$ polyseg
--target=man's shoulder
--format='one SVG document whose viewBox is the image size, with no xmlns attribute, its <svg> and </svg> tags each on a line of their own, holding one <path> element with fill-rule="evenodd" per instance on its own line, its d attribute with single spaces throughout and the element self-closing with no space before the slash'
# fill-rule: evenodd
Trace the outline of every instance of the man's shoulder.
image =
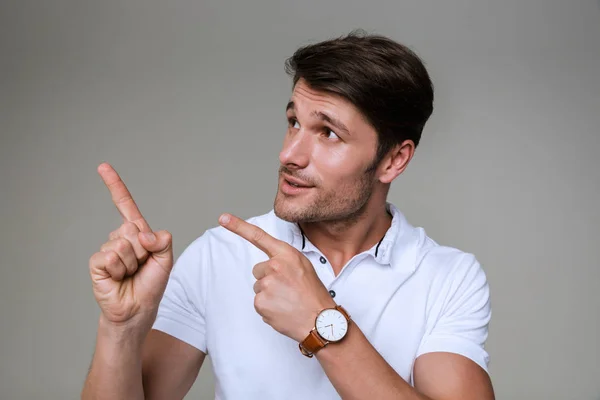
<svg viewBox="0 0 600 400">
<path fill-rule="evenodd" d="M 418 233 L 418 237 L 415 247 L 415 262 L 419 270 L 428 274 L 433 278 L 444 281 L 450 278 L 454 278 L 464 277 L 467 275 L 477 275 L 484 274 L 482 265 L 478 259 L 473 253 L 460 248 L 445 244 L 441 244 L 429 236 L 427 234 L 423 228 L 415 228 Z"/>
<path fill-rule="evenodd" d="M 480 269 L 481 265 L 474 254 L 463 249 L 442 243 L 431 237 L 422 226 L 412 224 L 406 216 L 392 203 L 388 203 L 389 209 L 395 217 L 391 227 L 396 227 L 397 237 L 389 239 L 394 241 L 392 252 L 392 262 L 402 265 L 404 269 L 415 271 L 421 276 L 429 280 L 434 277 L 443 277 L 458 271 L 465 271 L 471 269 Z"/>
</svg>

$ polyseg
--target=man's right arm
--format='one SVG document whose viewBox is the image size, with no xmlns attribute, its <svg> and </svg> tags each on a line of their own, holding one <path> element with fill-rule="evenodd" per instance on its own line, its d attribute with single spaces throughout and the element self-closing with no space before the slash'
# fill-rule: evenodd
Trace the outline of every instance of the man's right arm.
<svg viewBox="0 0 600 400">
<path fill-rule="evenodd" d="M 192 346 L 158 330 L 151 330 L 145 337 L 132 330 L 114 327 L 101 317 L 99 324 L 96 349 L 87 379 L 80 398 L 97 400 L 106 399 L 129 399 L 133 400 L 152 399 L 183 399 L 196 379 L 205 357 L 204 353 Z"/>
<path fill-rule="evenodd" d="M 156 330 L 151 330 L 142 351 L 142 374 L 144 391 L 147 399 L 183 399 L 196 379 L 205 357 L 205 353 L 190 345 L 163 332 Z"/>
<path fill-rule="evenodd" d="M 90 257 L 89 266 L 94 296 L 101 310 L 96 340 L 95 353 L 81 395 L 82 399 L 138 400 L 143 399 L 179 399 L 184 397 L 193 383 L 204 360 L 204 317 L 186 310 L 185 288 L 180 287 L 181 282 L 191 279 L 186 276 L 170 275 L 174 266 L 171 234 L 167 231 L 153 231 L 141 213 L 127 188 L 115 170 L 107 162 L 98 166 L 98 172 L 109 190 L 114 204 L 123 218 L 123 224 L 109 235 L 109 239 Z M 191 323 L 197 329 L 185 333 L 196 347 L 159 331 L 161 326 L 174 319 L 184 323 L 179 324 L 188 328 Z M 188 271 L 198 273 L 202 270 L 199 249 L 191 246 L 181 256 L 181 273 Z M 170 293 L 164 293 L 171 276 L 173 278 Z M 159 310 L 163 296 L 166 302 L 161 318 Z M 177 312 L 170 313 L 168 308 L 174 304 Z M 152 330 L 153 324 L 159 324 L 159 330 Z"/>
</svg>

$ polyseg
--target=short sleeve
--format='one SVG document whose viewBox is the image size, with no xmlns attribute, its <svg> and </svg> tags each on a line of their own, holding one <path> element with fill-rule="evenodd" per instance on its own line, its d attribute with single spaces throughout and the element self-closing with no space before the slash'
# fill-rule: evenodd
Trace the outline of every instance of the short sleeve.
<svg viewBox="0 0 600 400">
<path fill-rule="evenodd" d="M 206 276 L 208 255 L 206 234 L 194 241 L 185 249 L 175 263 L 170 275 L 163 297 L 160 302 L 156 319 L 153 325 L 153 329 L 161 331 L 191 345 L 207 354 L 206 335 L 206 310 L 207 284 L 208 280 Z"/>
<path fill-rule="evenodd" d="M 488 370 L 489 356 L 484 346 L 488 335 L 488 328 L 491 317 L 491 309 L 489 287 L 485 273 L 473 255 L 465 254 L 443 280 L 437 283 L 432 306 L 429 313 L 426 333 L 419 347 L 416 357 L 426 353 L 435 352 L 451 352 L 467 357 L 476 363 L 487 372 Z"/>
</svg>

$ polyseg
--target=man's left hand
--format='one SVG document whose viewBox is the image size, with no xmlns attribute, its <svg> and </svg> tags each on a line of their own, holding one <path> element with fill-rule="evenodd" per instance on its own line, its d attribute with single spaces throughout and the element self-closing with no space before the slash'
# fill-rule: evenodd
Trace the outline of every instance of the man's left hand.
<svg viewBox="0 0 600 400">
<path fill-rule="evenodd" d="M 274 238 L 258 227 L 230 214 L 223 214 L 219 220 L 220 224 L 227 229 L 245 239 L 268 255 L 269 260 L 256 264 L 253 269 L 253 274 L 257 280 L 254 285 L 255 296 L 254 305 L 257 312 L 262 316 L 263 320 L 277 331 L 299 342 L 303 341 L 314 326 L 315 318 L 322 309 L 335 307 L 336 304 L 317 275 L 311 262 L 299 251 L 287 243 Z"/>
</svg>

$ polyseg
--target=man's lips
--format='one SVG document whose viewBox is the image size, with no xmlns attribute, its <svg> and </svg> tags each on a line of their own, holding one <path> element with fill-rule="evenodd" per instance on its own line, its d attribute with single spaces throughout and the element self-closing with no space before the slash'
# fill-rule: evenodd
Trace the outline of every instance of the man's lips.
<svg viewBox="0 0 600 400">
<path fill-rule="evenodd" d="M 285 174 L 282 174 L 283 179 L 289 184 L 293 187 L 306 188 L 310 188 L 314 186 L 310 184 L 301 180 L 290 176 Z"/>
</svg>

